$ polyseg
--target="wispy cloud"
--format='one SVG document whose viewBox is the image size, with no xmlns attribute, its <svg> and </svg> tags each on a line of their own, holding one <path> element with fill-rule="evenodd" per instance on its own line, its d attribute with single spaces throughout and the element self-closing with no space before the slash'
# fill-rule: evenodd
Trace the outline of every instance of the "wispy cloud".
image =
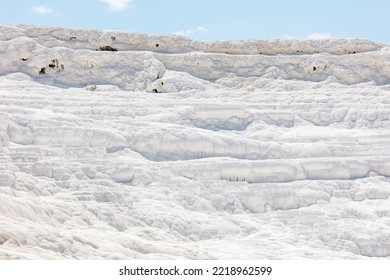
<svg viewBox="0 0 390 280">
<path fill-rule="evenodd" d="M 282 39 L 287 40 L 297 39 L 296 36 L 289 34 L 284 34 L 282 37 Z"/>
<path fill-rule="evenodd" d="M 282 37 L 282 39 L 289 40 L 299 40 L 303 39 L 310 40 L 318 40 L 329 39 L 336 38 L 329 33 L 312 33 L 310 34 L 309 34 L 305 37 L 304 38 L 300 37 L 290 34 L 284 34 Z"/>
<path fill-rule="evenodd" d="M 46 6 L 34 6 L 33 8 L 33 12 L 37 14 L 49 14 L 53 13 L 53 9 L 50 8 Z"/>
<path fill-rule="evenodd" d="M 208 33 L 209 31 L 208 29 L 202 26 L 199 26 L 193 29 L 185 30 L 181 30 L 172 32 L 172 34 L 177 35 L 186 36 L 184 37 L 189 37 L 194 34 L 199 33 Z"/>
<path fill-rule="evenodd" d="M 107 4 L 109 9 L 109 10 L 116 11 L 121 11 L 126 9 L 132 5 L 133 0 L 99 0 L 99 2 L 103 2 Z"/>
<path fill-rule="evenodd" d="M 312 33 L 307 36 L 307 39 L 312 40 L 313 40 L 330 39 L 334 37 L 329 33 Z"/>
</svg>

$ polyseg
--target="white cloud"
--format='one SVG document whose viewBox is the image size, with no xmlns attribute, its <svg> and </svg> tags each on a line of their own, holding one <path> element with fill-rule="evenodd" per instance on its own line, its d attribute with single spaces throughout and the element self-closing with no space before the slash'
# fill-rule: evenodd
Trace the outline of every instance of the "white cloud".
<svg viewBox="0 0 390 280">
<path fill-rule="evenodd" d="M 107 4 L 109 9 L 110 10 L 115 11 L 119 11 L 127 9 L 131 4 L 132 4 L 133 0 L 100 0 L 98 1 L 103 2 Z"/>
<path fill-rule="evenodd" d="M 333 36 L 329 33 L 311 33 L 309 34 L 305 37 L 301 37 L 286 33 L 287 34 L 283 34 L 281 38 L 285 40 L 307 40 L 316 40 L 331 39 L 336 38 Z"/>
<path fill-rule="evenodd" d="M 284 34 L 282 37 L 282 39 L 289 40 L 297 39 L 296 36 L 289 34 Z"/>
<path fill-rule="evenodd" d="M 334 37 L 329 33 L 312 33 L 307 36 L 307 39 L 312 40 L 313 40 L 330 39 Z"/>
<path fill-rule="evenodd" d="M 50 8 L 45 6 L 34 6 L 33 8 L 33 12 L 37 14 L 49 14 L 53 13 L 53 9 Z"/>
<path fill-rule="evenodd" d="M 193 29 L 185 30 L 175 31 L 171 33 L 175 35 L 179 35 L 183 36 L 188 37 L 194 34 L 199 33 L 208 33 L 209 31 L 208 29 L 202 26 L 199 26 Z"/>
</svg>

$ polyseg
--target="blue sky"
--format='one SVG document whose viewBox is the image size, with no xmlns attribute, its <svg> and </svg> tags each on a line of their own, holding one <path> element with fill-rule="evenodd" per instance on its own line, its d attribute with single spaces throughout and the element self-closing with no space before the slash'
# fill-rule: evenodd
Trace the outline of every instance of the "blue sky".
<svg viewBox="0 0 390 280">
<path fill-rule="evenodd" d="M 0 0 L 0 23 L 12 23 L 39 24 L 68 27 L 124 30 L 138 32 L 166 34 L 176 33 L 200 40 L 266 39 L 277 38 L 292 38 L 305 39 L 309 38 L 346 37 L 366 38 L 378 42 L 390 44 L 390 0 L 297 0 L 293 1 L 279 0 L 158 0 Z"/>
</svg>

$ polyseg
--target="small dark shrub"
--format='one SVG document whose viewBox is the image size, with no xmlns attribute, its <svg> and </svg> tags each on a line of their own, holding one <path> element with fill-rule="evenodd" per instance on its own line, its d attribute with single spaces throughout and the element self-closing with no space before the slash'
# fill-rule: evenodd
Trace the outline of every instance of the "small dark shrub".
<svg viewBox="0 0 390 280">
<path fill-rule="evenodd" d="M 100 51 L 119 51 L 117 49 L 110 46 L 102 46 L 104 47 L 100 47 Z"/>
</svg>

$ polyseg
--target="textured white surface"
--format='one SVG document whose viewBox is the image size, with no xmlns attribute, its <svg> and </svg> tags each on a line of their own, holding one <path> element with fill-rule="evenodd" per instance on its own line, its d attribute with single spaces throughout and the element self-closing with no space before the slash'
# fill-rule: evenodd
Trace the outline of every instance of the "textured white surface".
<svg viewBox="0 0 390 280">
<path fill-rule="evenodd" d="M 44 27 L 0 25 L 0 159 L 0 258 L 157 259 L 244 259 L 248 258 L 291 259 L 305 258 L 324 259 L 390 257 L 390 52 L 388 47 L 359 39 L 308 41 L 196 42 L 177 36 L 163 36 L 88 30 L 72 30 Z M 104 52 L 95 50 L 107 45 L 117 48 L 119 52 Z M 38 73 L 45 66 L 45 74 Z"/>
</svg>

